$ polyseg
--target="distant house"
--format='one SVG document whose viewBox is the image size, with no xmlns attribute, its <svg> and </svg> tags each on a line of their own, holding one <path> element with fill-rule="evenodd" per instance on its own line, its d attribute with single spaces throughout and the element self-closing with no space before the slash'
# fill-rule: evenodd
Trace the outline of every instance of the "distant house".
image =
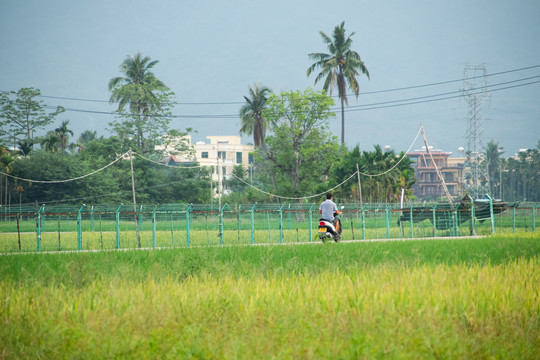
<svg viewBox="0 0 540 360">
<path fill-rule="evenodd" d="M 443 188 L 443 184 L 437 173 L 435 164 L 443 177 L 451 197 L 456 200 L 464 195 L 464 168 L 465 158 L 451 158 L 452 153 L 439 150 L 430 149 L 431 157 L 424 146 L 421 150 L 416 150 L 407 154 L 413 162 L 412 166 L 414 167 L 416 175 L 416 183 L 413 187 L 414 193 L 417 198 L 421 200 L 434 200 L 440 198 L 446 198 L 446 194 Z"/>
<path fill-rule="evenodd" d="M 228 135 L 230 136 L 207 136 L 208 142 L 202 141 L 191 144 L 191 135 L 186 135 L 183 140 L 193 147 L 194 152 L 193 156 L 179 155 L 171 155 L 172 148 L 166 148 L 163 146 L 156 146 L 156 150 L 162 151 L 166 157 L 166 163 L 169 165 L 183 165 L 192 164 L 196 162 L 203 166 L 214 168 L 212 177 L 214 181 L 218 182 L 221 190 L 221 182 L 231 177 L 235 165 L 242 165 L 247 171 L 253 162 L 253 158 L 254 146 L 242 144 L 240 136 Z"/>
</svg>

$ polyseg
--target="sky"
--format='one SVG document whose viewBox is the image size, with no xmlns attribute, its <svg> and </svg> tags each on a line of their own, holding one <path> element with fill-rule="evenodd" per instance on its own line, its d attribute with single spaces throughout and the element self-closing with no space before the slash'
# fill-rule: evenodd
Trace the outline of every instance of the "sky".
<svg viewBox="0 0 540 360">
<path fill-rule="evenodd" d="M 263 84 L 277 93 L 291 90 L 322 89 L 322 84 L 314 85 L 314 76 L 307 77 L 306 70 L 313 62 L 307 55 L 313 52 L 328 52 L 319 32 L 331 34 L 335 26 L 344 21 L 347 34 L 354 32 L 352 48 L 359 53 L 371 76 L 359 76 L 360 97 L 350 96 L 345 115 L 345 145 L 368 151 L 375 145 L 389 146 L 397 151 L 420 149 L 423 143 L 420 137 L 413 143 L 420 127 L 424 126 L 429 145 L 459 157 L 459 147 L 468 148 L 467 131 L 469 104 L 461 91 L 466 87 L 478 87 L 487 83 L 490 96 L 478 97 L 481 104 L 478 115 L 482 120 L 480 129 L 484 143 L 493 140 L 503 147 L 505 156 L 512 156 L 520 149 L 537 147 L 540 137 L 540 0 L 417 0 L 343 1 L 334 3 L 320 0 L 299 1 L 283 0 L 178 1 L 102 0 L 0 0 L 0 90 L 9 91 L 27 87 L 40 88 L 43 102 L 49 106 L 61 105 L 70 110 L 60 115 L 48 131 L 67 119 L 76 139 L 84 130 L 95 130 L 99 135 L 110 136 L 109 123 L 114 120 L 115 104 L 109 104 L 108 80 L 121 75 L 119 67 L 126 57 L 138 53 L 160 62 L 152 70 L 175 94 L 174 114 L 179 116 L 170 125 L 177 129 L 194 128 L 193 141 L 200 141 L 211 135 L 238 135 L 240 127 L 238 112 L 251 85 Z M 335 117 L 330 118 L 330 131 L 339 138 L 341 133 L 339 104 L 336 98 Z M 473 67 L 486 68 L 487 77 Z M 244 136 L 244 143 L 252 142 L 252 138 Z M 464 77 L 475 77 L 464 84 Z"/>
</svg>

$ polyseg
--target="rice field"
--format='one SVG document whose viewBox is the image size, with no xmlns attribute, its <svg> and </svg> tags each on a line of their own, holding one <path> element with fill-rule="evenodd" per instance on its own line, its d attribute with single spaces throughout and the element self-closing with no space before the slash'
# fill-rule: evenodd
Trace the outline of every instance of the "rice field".
<svg viewBox="0 0 540 360">
<path fill-rule="evenodd" d="M 407 359 L 473 358 L 536 359 L 540 350 L 540 237 L 532 233 L 469 239 L 459 239 L 255 246 L 222 246 L 119 251 L 1 255 L 0 260 L 0 358 L 35 359 L 69 358 L 86 359 L 106 358 L 117 359 L 163 358 L 184 359 L 368 359 L 386 358 Z"/>
</svg>

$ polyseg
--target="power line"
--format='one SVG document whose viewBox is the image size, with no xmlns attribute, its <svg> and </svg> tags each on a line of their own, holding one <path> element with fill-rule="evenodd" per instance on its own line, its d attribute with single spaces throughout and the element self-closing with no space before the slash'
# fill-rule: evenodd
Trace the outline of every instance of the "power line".
<svg viewBox="0 0 540 360">
<path fill-rule="evenodd" d="M 379 106 L 375 106 L 357 109 L 345 110 L 345 112 L 361 111 L 370 110 L 390 108 L 395 107 L 413 105 L 432 102 L 453 99 L 462 97 L 462 95 L 457 95 L 453 96 L 450 96 L 427 100 L 417 101 L 410 102 L 390 105 Z M 530 82 L 523 84 L 509 86 L 497 89 L 487 90 L 490 92 L 494 92 L 514 88 L 531 85 L 535 84 L 540 83 L 540 80 L 536 81 Z M 479 94 L 483 92 L 480 91 L 472 94 Z"/>
<path fill-rule="evenodd" d="M 38 180 L 22 178 L 6 173 L 0 171 L 0 174 L 13 178 L 18 180 L 25 181 L 32 183 L 55 184 L 61 183 L 65 183 L 79 180 L 90 176 L 102 171 L 111 166 L 128 154 L 128 152 L 126 152 L 110 163 L 99 169 L 84 175 L 77 177 L 68 179 L 56 180 Z"/>
<path fill-rule="evenodd" d="M 375 91 L 360 93 L 362 95 L 372 94 L 389 92 L 406 90 L 424 87 L 443 85 L 451 83 L 463 82 L 463 79 L 457 79 L 455 80 L 451 80 L 438 82 L 412 86 L 383 90 Z M 488 77 L 492 76 L 496 76 L 511 73 L 521 71 L 528 70 L 540 67 L 540 65 L 534 65 L 532 66 L 515 69 L 494 73 L 485 75 Z M 468 79 L 475 79 L 484 76 L 471 77 Z"/>
<path fill-rule="evenodd" d="M 375 174 L 369 174 L 361 172 L 357 170 L 343 181 L 339 184 L 321 193 L 300 197 L 293 197 L 283 196 L 271 193 L 260 189 L 240 178 L 233 173 L 232 176 L 242 182 L 256 191 L 269 196 L 282 199 L 289 200 L 307 200 L 311 198 L 319 197 L 338 188 L 342 186 L 355 176 L 360 175 L 370 177 L 376 177 L 384 175 L 395 169 L 404 159 L 417 141 L 418 137 L 423 130 L 423 126 L 422 124 L 414 139 L 408 149 L 403 155 L 393 166 L 382 172 Z"/>
<path fill-rule="evenodd" d="M 344 112 L 352 111 L 376 109 L 372 106 L 386 105 L 388 104 L 404 102 L 404 104 L 399 104 L 391 106 L 382 106 L 376 108 L 383 108 L 396 106 L 416 104 L 426 102 L 445 100 L 462 97 L 462 89 L 450 92 L 435 94 L 417 97 L 399 100 L 394 100 L 383 102 L 353 106 L 348 107 Z M 487 87 L 481 87 L 468 89 L 473 94 L 480 94 L 486 92 L 493 92 L 523 86 L 535 84 L 540 82 L 540 80 L 517 85 L 491 89 L 494 87 L 505 85 L 528 80 L 540 78 L 540 75 L 509 81 L 491 85 L 487 85 Z M 447 96 L 453 94 L 460 94 L 455 96 Z M 416 100 L 426 100 L 424 99 L 431 99 L 431 100 L 421 101 Z M 365 107 L 369 109 L 361 109 Z M 416 102 L 409 102 L 414 101 Z"/>
<path fill-rule="evenodd" d="M 382 109 L 403 106 L 413 105 L 432 102 L 453 99 L 462 97 L 461 90 L 457 90 L 449 92 L 429 95 L 418 97 L 394 100 L 382 102 L 359 105 L 346 108 L 344 112 L 349 112 Z M 156 117 L 165 117 L 181 119 L 238 119 L 238 114 L 208 114 L 166 115 L 148 114 L 143 116 Z M 504 82 L 487 86 L 487 91 L 494 92 L 514 88 L 536 84 L 540 82 L 540 80 L 516 85 L 492 89 L 494 87 L 524 81 L 531 79 L 540 78 L 540 75 Z M 71 108 L 65 108 L 66 111 L 97 114 L 108 115 L 131 116 L 142 116 L 137 114 L 90 110 Z M 486 91 L 486 87 L 481 89 L 469 89 L 472 90 L 477 90 L 476 95 Z M 50 109 L 56 109 L 56 107 L 47 105 L 45 108 Z M 338 111 L 340 108 L 331 108 L 330 112 Z"/>
<path fill-rule="evenodd" d="M 359 95 L 366 95 L 383 93 L 407 90 L 419 88 L 437 86 L 461 82 L 464 80 L 462 79 L 449 80 L 403 87 L 363 92 L 359 93 Z M 168 105 L 236 105 L 243 104 L 246 102 L 238 101 L 226 101 L 222 102 L 175 102 L 165 103 Z M 110 103 L 110 100 L 91 99 L 72 97 L 67 97 L 44 95 L 40 95 L 40 97 L 45 98 L 74 101 L 91 102 L 106 103 Z M 497 76 L 511 73 L 539 68 L 540 64 L 531 66 L 508 70 L 485 75 L 489 77 Z M 346 94 L 346 96 L 353 96 L 356 94 Z M 469 79 L 480 78 L 479 77 L 470 77 Z M 335 99 L 340 95 L 334 95 Z"/>
</svg>

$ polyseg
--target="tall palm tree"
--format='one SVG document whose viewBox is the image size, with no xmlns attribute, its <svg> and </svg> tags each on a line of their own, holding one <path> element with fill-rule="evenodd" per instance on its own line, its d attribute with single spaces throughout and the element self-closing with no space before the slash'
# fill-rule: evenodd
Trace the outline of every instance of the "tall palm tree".
<svg viewBox="0 0 540 360">
<path fill-rule="evenodd" d="M 132 114 L 138 117 L 139 121 L 145 121 L 147 116 L 158 106 L 159 101 L 157 98 L 155 90 L 164 90 L 168 87 L 161 81 L 155 77 L 151 70 L 158 62 L 157 60 L 151 61 L 150 57 L 143 57 L 139 51 L 136 56 L 128 56 L 120 66 L 120 71 L 126 75 L 112 78 L 109 83 L 109 89 L 112 93 L 110 99 L 111 103 L 118 102 L 118 111 L 122 111 L 127 105 Z"/>
<path fill-rule="evenodd" d="M 151 70 L 158 62 L 158 60 L 151 61 L 150 57 L 143 57 L 139 51 L 135 56 L 128 56 L 120 66 L 120 71 L 126 75 L 112 78 L 109 82 L 109 90 L 113 92 L 110 98 L 110 102 L 118 102 L 118 110 L 122 111 L 126 105 L 129 105 L 130 110 L 137 115 L 143 115 L 153 108 L 153 100 L 155 100 L 155 95 L 152 91 L 154 87 L 159 88 L 168 88 L 165 84 L 154 76 Z"/>
<path fill-rule="evenodd" d="M 121 131 L 126 131 L 126 125 L 130 136 L 133 136 L 140 150 L 144 152 L 152 150 L 153 146 L 146 147 L 153 141 L 148 133 L 154 131 L 160 132 L 164 126 L 163 122 L 168 123 L 166 118 L 159 119 L 154 117 L 155 113 L 163 110 L 165 93 L 169 88 L 150 71 L 158 62 L 157 60 L 151 61 L 150 57 L 144 57 L 139 53 L 134 56 L 128 56 L 120 66 L 120 71 L 126 75 L 124 76 L 115 77 L 109 81 L 109 89 L 111 92 L 110 103 L 118 103 L 118 112 L 122 112 L 126 105 L 129 109 L 129 114 L 121 114 L 125 118 L 131 118 L 133 121 L 124 121 L 121 127 L 125 128 Z"/>
<path fill-rule="evenodd" d="M 65 153 L 66 148 L 68 139 L 68 134 L 71 134 L 72 137 L 74 134 L 72 130 L 68 128 L 69 120 L 64 120 L 59 127 L 55 129 L 56 134 L 57 134 L 60 139 L 60 144 L 62 153 Z"/>
<path fill-rule="evenodd" d="M 253 136 L 255 148 L 265 147 L 265 140 L 267 125 L 268 125 L 266 120 L 263 116 L 263 111 L 265 108 L 268 95 L 271 92 L 270 88 L 257 84 L 249 88 L 250 98 L 244 96 L 246 103 L 240 108 L 240 116 L 242 124 L 239 132 Z"/>
<path fill-rule="evenodd" d="M 359 94 L 359 84 L 356 77 L 362 74 L 366 75 L 369 80 L 369 72 L 357 51 L 351 50 L 353 31 L 347 38 L 345 33 L 344 22 L 334 28 L 332 38 L 320 30 L 323 41 L 328 47 L 329 53 L 311 53 L 307 55 L 316 62 L 309 67 L 306 73 L 308 77 L 316 68 L 322 69 L 315 79 L 315 84 L 325 77 L 323 89 L 331 95 L 334 87 L 338 88 L 338 95 L 341 101 L 342 128 L 341 135 L 341 143 L 344 144 L 345 129 L 344 110 L 344 104 L 348 105 L 347 92 L 347 85 L 353 91 L 357 98 Z"/>
</svg>

